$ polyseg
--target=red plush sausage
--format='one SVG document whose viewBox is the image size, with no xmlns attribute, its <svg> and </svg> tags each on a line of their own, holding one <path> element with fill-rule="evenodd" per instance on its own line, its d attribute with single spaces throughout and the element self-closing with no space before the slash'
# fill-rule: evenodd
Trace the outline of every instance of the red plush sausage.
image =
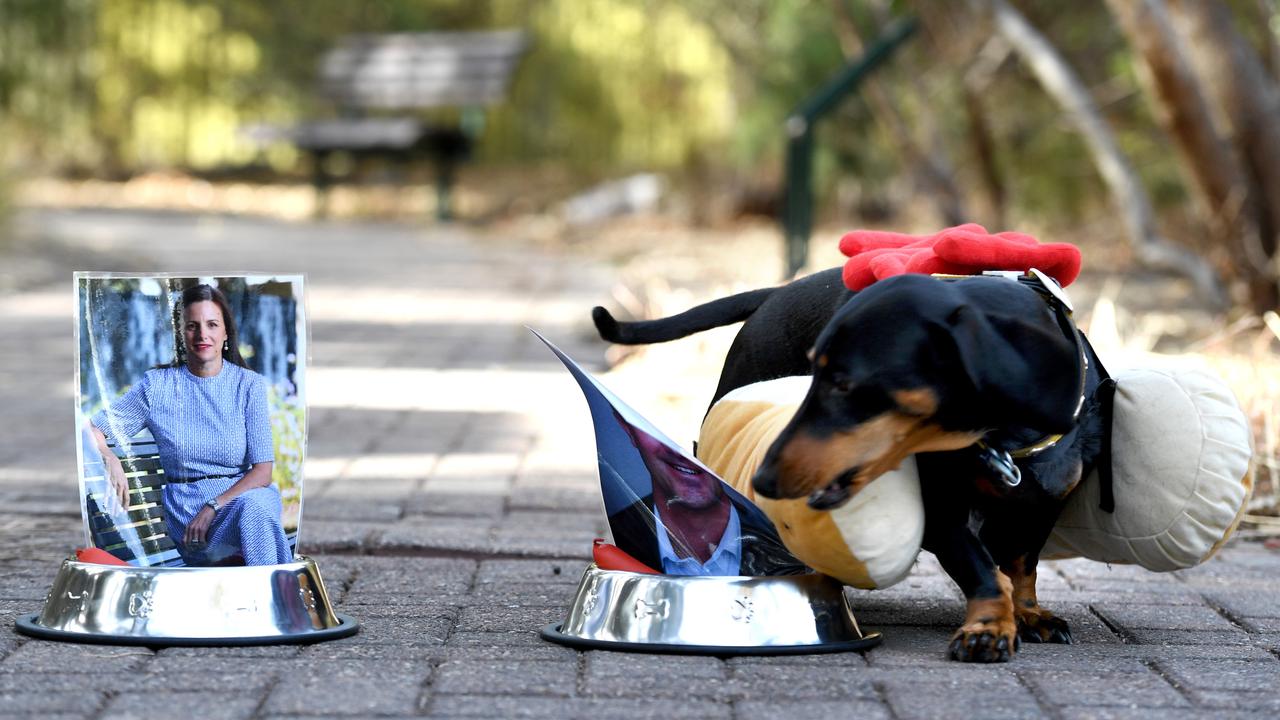
<svg viewBox="0 0 1280 720">
<path fill-rule="evenodd" d="M 604 570 L 616 570 L 648 574 L 662 574 L 640 562 L 616 546 L 605 542 L 600 538 L 595 538 L 593 545 L 593 559 L 597 566 Z"/>
</svg>

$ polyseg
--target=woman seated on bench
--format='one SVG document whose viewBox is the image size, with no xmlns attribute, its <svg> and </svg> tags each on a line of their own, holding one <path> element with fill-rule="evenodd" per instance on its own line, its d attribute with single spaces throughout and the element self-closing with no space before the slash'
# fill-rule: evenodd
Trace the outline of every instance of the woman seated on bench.
<svg viewBox="0 0 1280 720">
<path fill-rule="evenodd" d="M 168 532 L 187 566 L 233 562 L 237 554 L 250 566 L 292 562 L 293 558 L 281 524 L 282 506 L 279 491 L 271 484 L 274 453 L 265 378 L 248 369 L 239 352 L 235 324 L 224 295 L 210 285 L 197 285 L 183 291 L 180 320 L 181 340 L 174 362 L 148 371 L 129 391 L 91 418 L 89 428 L 106 465 L 109 486 L 122 505 L 128 506 L 128 488 L 121 462 L 107 447 L 108 435 L 120 446 L 146 426 L 155 438 L 166 482 L 162 501 Z"/>
</svg>

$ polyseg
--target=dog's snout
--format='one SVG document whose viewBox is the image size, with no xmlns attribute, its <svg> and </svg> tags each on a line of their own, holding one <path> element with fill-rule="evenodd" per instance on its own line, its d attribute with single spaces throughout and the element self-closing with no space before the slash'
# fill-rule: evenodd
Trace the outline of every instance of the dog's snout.
<svg viewBox="0 0 1280 720">
<path fill-rule="evenodd" d="M 756 494 L 766 498 L 773 499 L 778 499 L 778 479 L 776 471 L 770 466 L 766 464 L 761 466 L 752 478 L 752 486 Z"/>
</svg>

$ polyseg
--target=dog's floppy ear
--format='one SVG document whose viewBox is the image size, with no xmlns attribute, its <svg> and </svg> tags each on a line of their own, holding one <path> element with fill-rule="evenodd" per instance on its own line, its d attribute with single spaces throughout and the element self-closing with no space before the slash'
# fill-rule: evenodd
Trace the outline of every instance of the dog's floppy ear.
<svg viewBox="0 0 1280 720">
<path fill-rule="evenodd" d="M 996 421 L 1024 426 L 1047 433 L 1066 433 L 1074 427 L 1080 387 L 1080 352 L 1055 324 L 1046 319 L 987 315 L 969 306 L 962 306 L 950 314 L 948 324 L 958 352 L 961 366 L 971 381 L 980 401 Z"/>
</svg>

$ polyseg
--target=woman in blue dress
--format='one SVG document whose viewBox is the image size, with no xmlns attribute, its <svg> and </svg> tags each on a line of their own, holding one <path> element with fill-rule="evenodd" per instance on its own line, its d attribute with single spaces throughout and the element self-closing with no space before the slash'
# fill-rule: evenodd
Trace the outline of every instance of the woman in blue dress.
<svg viewBox="0 0 1280 720">
<path fill-rule="evenodd" d="M 292 562 L 293 558 L 281 524 L 282 504 L 278 490 L 271 484 L 274 453 L 265 378 L 248 369 L 239 352 L 234 321 L 223 293 L 208 285 L 196 285 L 183 291 L 180 320 L 182 340 L 176 360 L 170 365 L 149 370 L 130 390 L 92 418 L 89 427 L 107 466 L 111 491 L 127 507 L 127 484 L 120 460 L 107 448 L 107 436 L 122 444 L 145 427 L 154 435 L 166 481 L 163 492 L 163 508 L 169 535 L 187 565 L 206 565 L 225 562 L 240 554 L 247 566 Z"/>
</svg>

